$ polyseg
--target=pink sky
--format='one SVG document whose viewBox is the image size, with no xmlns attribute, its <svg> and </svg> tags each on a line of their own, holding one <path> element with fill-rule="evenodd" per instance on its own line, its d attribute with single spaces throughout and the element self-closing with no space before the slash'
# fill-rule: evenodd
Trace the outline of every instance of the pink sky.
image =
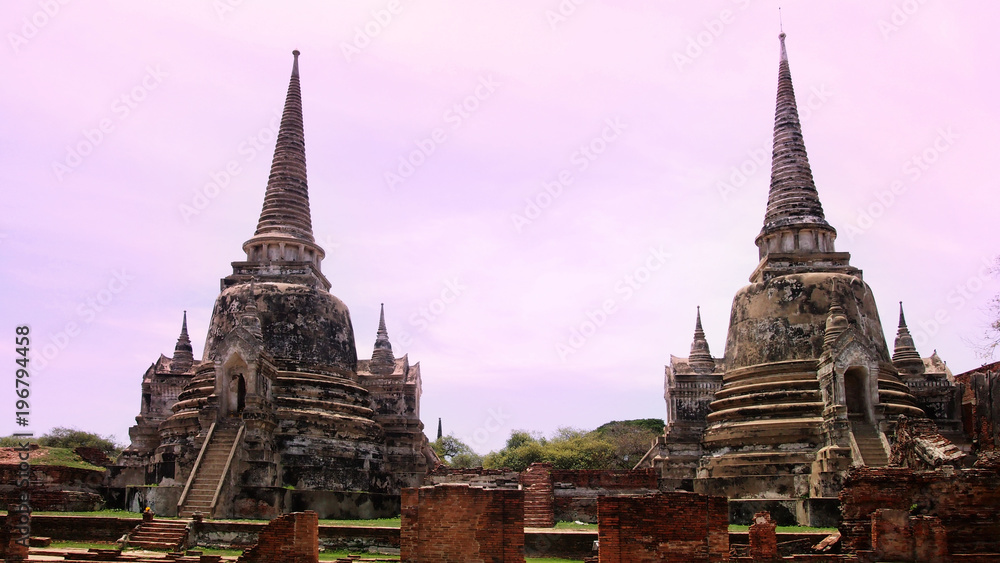
<svg viewBox="0 0 1000 563">
<path fill-rule="evenodd" d="M 422 417 L 430 434 L 438 422 L 482 453 L 500 447 L 512 429 L 592 428 L 611 419 L 664 417 L 663 367 L 671 354 L 687 356 L 698 304 L 713 355 L 722 356 L 731 300 L 757 264 L 756 246 L 767 194 L 778 61 L 777 2 L 745 0 L 700 2 L 490 1 L 275 2 L 224 0 L 153 2 L 6 1 L 0 8 L 4 36 L 0 170 L 7 212 L 0 221 L 1 331 L 7 331 L 8 385 L 13 388 L 14 328 L 27 322 L 32 330 L 31 432 L 70 425 L 124 440 L 139 409 L 141 373 L 162 353 L 171 354 L 186 309 L 196 356 L 200 356 L 214 299 L 257 222 L 294 49 L 299 49 L 314 233 L 327 252 L 323 270 L 352 313 L 359 357 L 370 356 L 382 301 L 394 351 L 422 364 L 424 383 Z M 900 299 L 922 356 L 936 349 L 956 374 L 984 363 L 975 351 L 989 320 L 986 307 L 1000 286 L 984 267 L 997 255 L 996 108 L 999 6 L 992 2 L 806 2 L 781 2 L 791 67 L 813 173 L 828 220 L 875 292 L 888 341 L 894 337 Z M 14 432 L 12 388 L 3 406 L 2 433 Z"/>
</svg>

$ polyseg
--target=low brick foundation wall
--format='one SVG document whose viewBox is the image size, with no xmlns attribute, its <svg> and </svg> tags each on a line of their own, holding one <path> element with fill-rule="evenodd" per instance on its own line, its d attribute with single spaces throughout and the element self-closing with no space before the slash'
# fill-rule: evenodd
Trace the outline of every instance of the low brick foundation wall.
<svg viewBox="0 0 1000 563">
<path fill-rule="evenodd" d="M 662 561 L 711 562 L 726 560 L 729 555 L 728 508 L 726 498 L 681 492 L 650 495 L 602 497 L 598 498 L 599 532 L 599 563 L 653 563 Z"/>
<path fill-rule="evenodd" d="M 288 514 L 278 517 L 265 526 L 259 533 L 257 542 L 237 559 L 237 563 L 318 563 L 318 518 L 315 512 L 308 511 Z"/>
<path fill-rule="evenodd" d="M 488 561 L 492 563 L 524 563 L 524 494 L 521 490 L 477 488 L 459 484 L 442 485 L 404 489 L 402 496 L 402 520 L 400 532 L 401 560 L 411 563 L 447 563 L 463 561 Z"/>
</svg>

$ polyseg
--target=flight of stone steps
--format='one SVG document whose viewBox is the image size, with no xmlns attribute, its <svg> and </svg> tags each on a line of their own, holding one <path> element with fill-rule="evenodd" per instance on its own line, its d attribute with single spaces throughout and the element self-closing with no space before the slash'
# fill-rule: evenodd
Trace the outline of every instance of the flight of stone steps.
<svg viewBox="0 0 1000 563">
<path fill-rule="evenodd" d="M 196 474 L 182 506 L 178 512 L 178 517 L 190 517 L 196 512 L 201 512 L 207 517 L 211 517 L 213 506 L 212 502 L 223 475 L 227 461 L 239 431 L 239 427 L 217 426 L 212 435 L 211 440 L 200 463 L 194 470 Z"/>
<path fill-rule="evenodd" d="M 888 465 L 888 456 L 882 443 L 879 437 L 875 426 L 871 424 L 853 422 L 851 426 L 855 441 L 861 453 L 863 463 L 868 466 L 883 466 Z"/>
<path fill-rule="evenodd" d="M 173 520 L 152 520 L 141 524 L 129 535 L 128 542 L 129 547 L 175 551 L 181 548 L 187 536 L 187 521 Z"/>
</svg>

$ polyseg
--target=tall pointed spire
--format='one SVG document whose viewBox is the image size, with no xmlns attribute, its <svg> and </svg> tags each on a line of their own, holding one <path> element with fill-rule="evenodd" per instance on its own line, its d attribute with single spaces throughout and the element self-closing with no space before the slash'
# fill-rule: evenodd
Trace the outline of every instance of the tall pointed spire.
<svg viewBox="0 0 1000 563">
<path fill-rule="evenodd" d="M 171 371 L 178 373 L 185 372 L 192 367 L 194 359 L 192 345 L 188 334 L 186 318 L 186 311 L 184 311 L 181 331 L 176 344 L 171 363 Z"/>
<path fill-rule="evenodd" d="M 242 245 L 248 259 L 243 264 L 234 263 L 234 277 L 229 283 L 245 283 L 250 275 L 258 276 L 264 281 L 281 281 L 291 283 L 309 283 L 328 290 L 330 285 L 321 272 L 320 264 L 326 253 L 315 241 L 311 224 L 307 179 L 302 108 L 298 62 L 299 51 L 293 52 L 294 60 L 262 209 L 254 236 Z M 297 263 L 297 266 L 271 267 L 274 262 Z"/>
<path fill-rule="evenodd" d="M 307 180 L 301 95 L 298 67 L 299 51 L 293 51 L 294 61 L 278 135 L 263 206 L 255 235 L 272 233 L 283 234 L 313 242 Z"/>
<path fill-rule="evenodd" d="M 711 355 L 705 334 L 703 330 L 700 314 L 700 306 L 698 306 L 696 316 L 696 326 L 688 360 L 689 365 L 695 372 L 713 371 L 715 367 L 715 362 Z"/>
<path fill-rule="evenodd" d="M 903 309 L 902 302 L 900 302 L 899 324 L 896 338 L 894 344 L 894 351 L 892 357 L 892 361 L 894 365 L 901 373 L 908 374 L 913 374 L 922 373 L 924 367 L 923 362 L 917 351 L 912 337 L 908 330 L 905 319 Z"/>
<path fill-rule="evenodd" d="M 395 366 L 395 362 L 385 323 L 384 310 L 384 304 L 381 304 L 379 326 L 377 332 L 377 336 L 370 365 L 370 369 L 371 373 L 393 373 Z"/>
<path fill-rule="evenodd" d="M 823 211 L 814 182 L 805 147 L 790 73 L 784 33 L 779 34 L 780 48 L 779 77 L 773 137 L 772 168 L 770 190 L 764 224 L 764 232 L 789 224 L 811 223 L 830 229 L 825 220 Z"/>
<path fill-rule="evenodd" d="M 840 253 L 833 258 L 836 230 L 827 223 L 814 181 L 805 146 L 794 93 L 785 43 L 786 34 L 782 31 L 779 35 L 780 51 L 772 155 L 771 181 L 763 227 L 756 239 L 761 264 L 751 277 L 754 282 L 791 270 L 806 271 L 821 269 L 829 271 L 831 267 L 846 273 L 860 273 L 849 265 L 849 253 Z M 768 263 L 767 256 L 772 253 L 783 255 L 783 259 Z"/>
</svg>

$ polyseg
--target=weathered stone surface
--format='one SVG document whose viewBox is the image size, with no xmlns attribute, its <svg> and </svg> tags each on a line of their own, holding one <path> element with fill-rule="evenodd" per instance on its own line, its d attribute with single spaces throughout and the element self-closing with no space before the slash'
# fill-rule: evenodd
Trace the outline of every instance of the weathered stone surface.
<svg viewBox="0 0 1000 563">
<path fill-rule="evenodd" d="M 313 238 L 308 198 L 297 51 L 260 218 L 254 236 L 242 246 L 247 259 L 233 263 L 233 274 L 224 278 L 213 311 L 201 362 L 194 362 L 185 319 L 173 358 L 162 357 L 144 376 L 142 405 L 130 446 L 112 472 L 115 488 L 145 484 L 182 489 L 175 512 L 185 515 L 199 510 L 209 516 L 273 517 L 287 509 L 285 487 L 319 494 L 296 496 L 295 507 L 316 508 L 350 517 L 373 511 L 358 498 L 330 503 L 330 492 L 398 495 L 401 486 L 419 484 L 435 461 L 419 418 L 421 383 L 419 364 L 411 366 L 407 358 L 395 359 L 382 316 L 372 359 L 359 362 L 349 308 L 333 294 L 320 266 L 325 253 Z"/>
</svg>

